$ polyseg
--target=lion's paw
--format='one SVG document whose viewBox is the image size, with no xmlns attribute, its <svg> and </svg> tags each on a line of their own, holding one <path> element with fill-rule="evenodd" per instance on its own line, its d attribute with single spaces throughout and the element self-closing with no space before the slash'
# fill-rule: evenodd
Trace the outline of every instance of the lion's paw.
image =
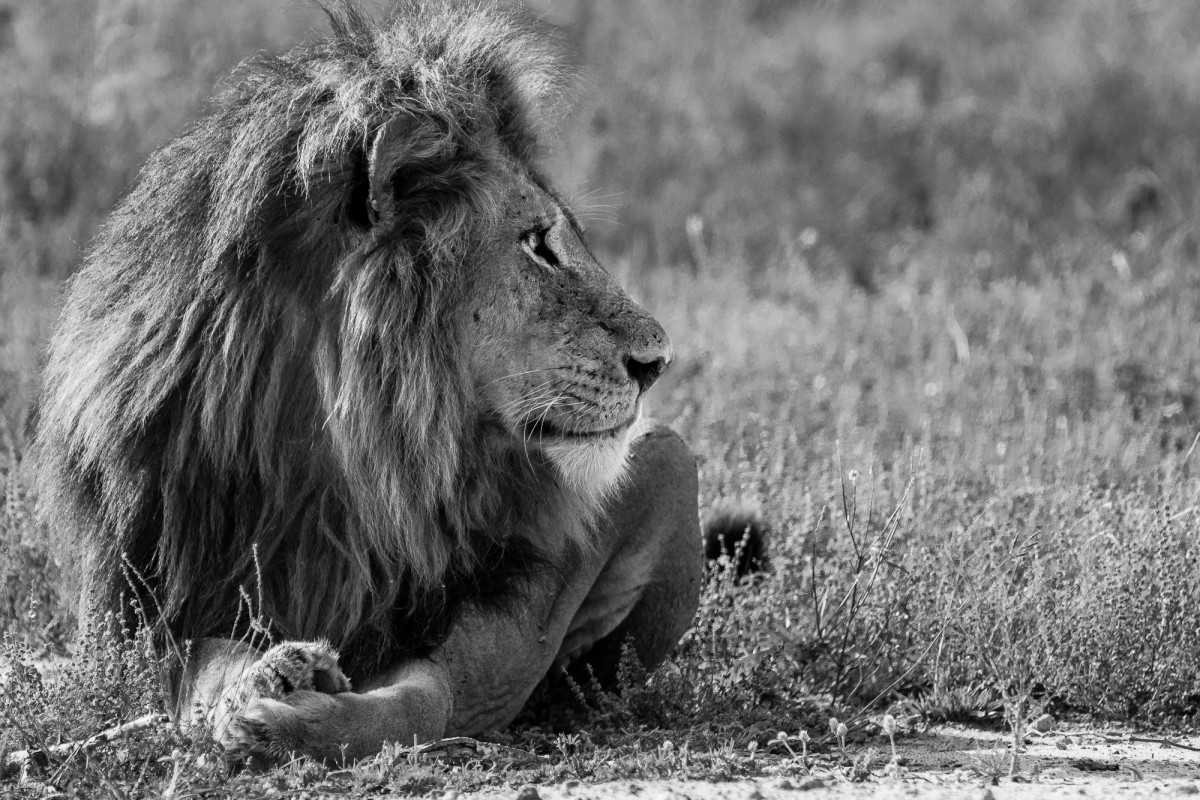
<svg viewBox="0 0 1200 800">
<path fill-rule="evenodd" d="M 240 688 L 245 702 L 260 698 L 280 699 L 295 691 L 314 691 L 326 694 L 335 694 L 350 690 L 350 683 L 338 666 L 338 655 L 326 641 L 310 642 L 285 642 L 270 648 L 253 666 Z"/>
<path fill-rule="evenodd" d="M 299 699 L 301 707 L 319 705 L 319 697 L 351 691 L 350 680 L 339 670 L 337 652 L 325 641 L 311 642 L 285 642 L 268 649 L 235 687 L 231 687 L 226 702 L 231 716 L 218 737 L 230 757 L 236 759 L 257 755 L 272 758 L 283 757 L 303 743 L 303 737 L 289 735 L 287 720 L 295 713 L 290 709 Z"/>
<path fill-rule="evenodd" d="M 260 698 L 251 701 L 229 727 L 223 741 L 227 758 L 234 760 L 248 760 L 257 764 L 277 762 L 295 754 L 299 754 L 328 759 L 337 759 L 337 748 L 329 745 L 331 719 L 339 702 L 334 696 L 310 691 L 301 691 L 289 695 L 283 700 Z"/>
</svg>

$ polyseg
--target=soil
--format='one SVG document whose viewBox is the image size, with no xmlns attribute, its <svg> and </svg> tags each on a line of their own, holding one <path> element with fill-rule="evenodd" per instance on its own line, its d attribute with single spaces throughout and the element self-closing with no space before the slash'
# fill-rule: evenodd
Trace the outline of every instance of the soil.
<svg viewBox="0 0 1200 800">
<path fill-rule="evenodd" d="M 1169 738 L 1173 744 L 1130 740 L 1130 731 L 1076 729 L 1031 736 L 1021 757 L 1021 774 L 1015 780 L 1007 777 L 1008 758 L 1002 734 L 953 726 L 941 726 L 897 741 L 900 769 L 886 767 L 891 755 L 886 739 L 874 745 L 877 754 L 867 780 L 852 781 L 849 768 L 816 766 L 807 778 L 792 768 L 787 775 L 717 783 L 666 780 L 617 782 L 596 784 L 569 781 L 562 784 L 483 791 L 477 797 L 500 797 L 524 800 L 604 800 L 633 797 L 643 800 L 774 800 L 781 798 L 890 798 L 992 800 L 1036 798 L 1157 798 L 1200 796 L 1200 752 L 1184 748 L 1200 746 L 1200 737 Z M 1133 739 L 1168 738 L 1139 732 Z M 1003 773 L 994 780 L 987 776 L 999 767 Z M 853 759 L 865 752 L 865 748 L 849 752 Z"/>
</svg>

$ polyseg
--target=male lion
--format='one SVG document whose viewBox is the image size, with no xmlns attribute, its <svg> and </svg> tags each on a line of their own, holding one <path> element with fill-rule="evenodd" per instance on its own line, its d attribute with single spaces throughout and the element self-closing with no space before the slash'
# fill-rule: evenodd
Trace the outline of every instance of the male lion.
<svg viewBox="0 0 1200 800">
<path fill-rule="evenodd" d="M 639 417 L 642 396 L 670 364 L 673 350 L 663 329 L 593 260 L 574 216 L 538 169 L 539 125 L 565 85 L 551 30 L 516 8 L 409 3 L 379 24 L 349 6 L 333 11 L 329 39 L 241 65 L 206 119 L 153 155 L 71 282 L 49 353 L 36 436 L 41 514 L 82 549 L 85 614 L 134 608 L 182 658 L 172 693 L 179 712 L 202 714 L 232 753 L 273 759 L 295 751 L 330 760 L 370 755 L 384 744 L 482 732 L 507 725 L 552 668 L 585 663 L 607 678 L 626 639 L 646 666 L 658 665 L 691 622 L 703 578 L 694 457 L 676 435 Z M 265 624 L 274 647 L 258 645 Z"/>
</svg>

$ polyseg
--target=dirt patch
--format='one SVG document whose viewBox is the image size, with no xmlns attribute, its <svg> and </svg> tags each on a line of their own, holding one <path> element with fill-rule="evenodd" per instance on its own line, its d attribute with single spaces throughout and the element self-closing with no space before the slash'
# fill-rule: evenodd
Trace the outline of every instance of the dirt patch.
<svg viewBox="0 0 1200 800">
<path fill-rule="evenodd" d="M 1022 757 L 1022 775 L 1015 779 L 1006 778 L 1008 757 L 1002 734 L 952 726 L 941 726 L 896 742 L 901 768 L 887 767 L 891 755 L 886 740 L 873 745 L 875 753 L 867 780 L 852 781 L 850 768 L 817 761 L 810 777 L 785 766 L 768 766 L 764 777 L 720 783 L 670 780 L 623 781 L 595 784 L 571 781 L 544 786 L 487 790 L 471 796 L 553 800 L 605 800 L 634 797 L 646 800 L 773 800 L 780 798 L 892 798 L 998 800 L 1009 798 L 1155 798 L 1200 796 L 1200 752 L 1160 743 L 1130 741 L 1128 731 L 1074 729 L 1031 738 Z M 1200 748 L 1200 738 L 1170 738 L 1177 745 Z M 993 782 L 987 775 L 1003 765 L 1004 775 Z M 858 759 L 872 747 L 852 749 L 849 756 Z M 1160 738 L 1139 734 L 1137 738 Z"/>
</svg>

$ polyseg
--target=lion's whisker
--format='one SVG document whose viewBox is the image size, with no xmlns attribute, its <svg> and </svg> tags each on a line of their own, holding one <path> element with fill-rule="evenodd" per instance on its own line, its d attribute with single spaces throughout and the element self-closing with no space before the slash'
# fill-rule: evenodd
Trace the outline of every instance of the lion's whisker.
<svg viewBox="0 0 1200 800">
<path fill-rule="evenodd" d="M 536 413 L 539 417 L 537 422 L 542 422 L 550 409 L 554 407 L 565 408 L 588 408 L 591 404 L 574 398 L 570 399 L 564 393 L 559 393 L 545 405 L 541 405 L 542 401 L 549 399 L 549 394 L 544 394 L 529 404 L 529 408 L 521 417 L 524 423 L 528 423 Z"/>
<path fill-rule="evenodd" d="M 592 200 L 600 200 L 615 199 L 624 197 L 629 193 L 621 191 L 611 192 L 604 194 L 600 194 L 603 188 L 597 188 L 589 191 L 573 193 L 570 198 L 570 202 L 573 206 L 575 203 L 588 202 Z"/>
<path fill-rule="evenodd" d="M 509 407 L 529 400 L 540 393 L 545 394 L 544 390 L 555 382 L 552 378 L 529 388 L 514 398 L 500 405 L 501 408 Z"/>
<path fill-rule="evenodd" d="M 482 387 L 489 386 L 500 381 L 531 374 L 567 368 L 559 366 L 553 366 L 523 371 L 505 375 L 487 382 Z"/>
<path fill-rule="evenodd" d="M 539 445 L 541 442 L 541 434 L 540 425 L 546 415 L 553 406 L 563 395 L 559 394 L 546 405 L 533 427 L 539 430 Z M 531 434 L 527 424 L 523 433 L 523 448 L 527 463 L 532 470 L 532 463 L 528 447 Z"/>
<path fill-rule="evenodd" d="M 530 402 L 525 412 L 519 416 L 524 426 L 531 421 L 535 414 L 538 415 L 537 423 L 541 423 L 550 409 L 555 407 L 571 409 L 584 408 L 594 405 L 574 398 L 567 399 L 569 397 L 561 392 L 550 400 L 547 392 Z M 548 403 L 542 405 L 548 398 Z"/>
<path fill-rule="evenodd" d="M 533 427 L 537 430 L 539 447 L 543 441 L 544 430 L 542 426 L 546 416 L 555 405 L 563 399 L 563 395 L 560 393 L 553 398 L 545 407 L 539 416 Z M 526 457 L 528 458 L 528 445 L 529 437 L 528 432 L 524 439 Z"/>
<path fill-rule="evenodd" d="M 527 416 L 532 415 L 543 401 L 550 397 L 550 392 L 543 389 L 552 383 L 552 381 L 547 381 L 529 392 L 500 405 L 496 410 L 502 414 L 507 411 L 524 407 L 526 410 L 516 414 L 518 418 L 523 420 Z"/>
</svg>

